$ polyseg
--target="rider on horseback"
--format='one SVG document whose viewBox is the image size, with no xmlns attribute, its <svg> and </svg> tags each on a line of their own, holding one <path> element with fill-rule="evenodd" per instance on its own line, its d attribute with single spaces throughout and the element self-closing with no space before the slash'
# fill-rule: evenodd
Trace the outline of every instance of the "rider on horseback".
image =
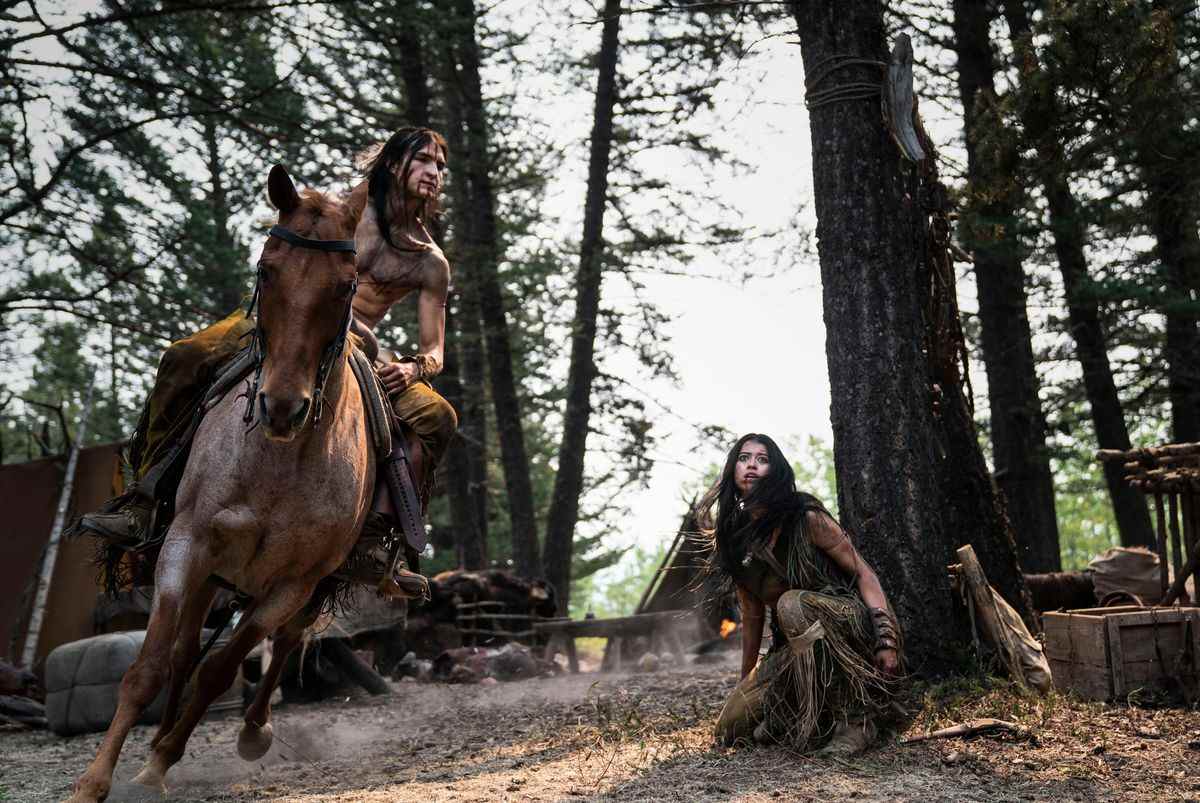
<svg viewBox="0 0 1200 803">
<path fill-rule="evenodd" d="M 442 369 L 445 339 L 445 310 L 450 274 L 448 262 L 425 226 L 437 214 L 448 150 L 443 136 L 427 128 L 402 128 L 385 143 L 368 149 L 358 160 L 368 177 L 350 192 L 347 203 L 358 220 L 354 235 L 359 283 L 352 304 L 352 331 L 359 337 L 390 400 L 394 414 L 407 430 L 396 439 L 391 459 L 383 461 L 375 497 L 375 512 L 363 532 L 391 532 L 395 507 L 419 495 L 422 511 L 437 463 L 458 428 L 454 408 L 428 384 Z M 169 469 L 194 432 L 194 413 L 219 373 L 244 347 L 255 322 L 241 309 L 217 323 L 168 347 L 162 358 L 154 386 L 131 443 L 129 458 L 136 480 L 116 510 L 82 516 L 79 526 L 124 548 L 137 549 L 165 528 L 153 521 L 156 504 L 173 493 L 170 480 L 179 474 Z M 400 356 L 379 346 L 372 332 L 394 304 L 415 291 L 418 295 L 418 349 L 414 355 Z M 374 576 L 357 576 L 353 579 L 378 585 L 383 593 L 399 596 L 419 596 L 425 581 L 398 565 L 394 554 L 388 558 L 376 555 Z M 419 549 L 425 545 L 419 515 L 400 518 L 410 546 Z M 415 563 L 415 551 L 409 550 L 410 562 Z"/>
</svg>

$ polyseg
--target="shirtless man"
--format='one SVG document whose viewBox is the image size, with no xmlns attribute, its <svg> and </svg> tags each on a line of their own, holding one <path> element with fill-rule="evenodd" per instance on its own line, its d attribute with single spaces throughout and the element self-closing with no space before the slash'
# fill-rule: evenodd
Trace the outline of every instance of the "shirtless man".
<svg viewBox="0 0 1200 803">
<path fill-rule="evenodd" d="M 456 431 L 457 419 L 451 406 L 428 383 L 441 371 L 444 359 L 445 311 L 450 274 L 449 264 L 424 225 L 436 211 L 446 167 L 447 150 L 443 137 L 428 129 L 404 128 L 394 134 L 383 146 L 370 149 L 359 159 L 369 176 L 350 193 L 347 205 L 360 216 L 355 235 L 360 281 L 353 305 L 356 332 L 369 338 L 393 305 L 414 291 L 418 293 L 417 352 L 410 356 L 397 356 L 387 348 L 379 348 L 376 367 L 397 416 L 411 428 L 414 436 L 408 450 L 418 488 L 424 490 L 432 480 L 433 469 Z M 376 496 L 380 512 L 390 513 L 388 496 L 381 477 Z"/>
<path fill-rule="evenodd" d="M 346 202 L 358 219 L 355 236 L 360 283 L 353 303 L 354 330 L 363 338 L 398 417 L 410 428 L 406 457 L 417 492 L 424 496 L 436 465 L 456 431 L 457 419 L 452 407 L 428 383 L 442 369 L 445 339 L 445 309 L 450 273 L 446 259 L 424 225 L 436 212 L 446 167 L 447 149 L 443 137 L 430 129 L 406 128 L 397 131 L 387 142 L 369 149 L 359 158 L 368 178 L 352 190 Z M 146 410 L 131 443 L 130 460 L 137 480 L 109 511 L 84 515 L 79 527 L 127 548 L 137 547 L 150 537 L 151 514 L 163 491 L 154 487 L 155 468 L 169 458 L 206 387 L 221 367 L 242 348 L 253 323 L 239 310 L 216 324 L 171 345 L 164 354 Z M 379 347 L 373 331 L 394 304 L 416 290 L 418 294 L 418 348 L 415 355 L 400 356 Z M 369 520 L 369 528 L 391 529 L 391 505 L 387 486 L 381 475 L 376 492 L 376 510 L 386 518 Z"/>
</svg>

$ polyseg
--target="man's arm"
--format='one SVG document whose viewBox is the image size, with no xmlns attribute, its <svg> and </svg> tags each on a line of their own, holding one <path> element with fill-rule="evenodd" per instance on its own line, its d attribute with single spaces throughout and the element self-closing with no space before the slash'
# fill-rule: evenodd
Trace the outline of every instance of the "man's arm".
<svg viewBox="0 0 1200 803">
<path fill-rule="evenodd" d="M 388 394 L 398 393 L 416 381 L 431 379 L 441 372 L 444 361 L 445 337 L 445 313 L 449 283 L 449 266 L 443 257 L 439 253 L 431 255 L 423 274 L 417 302 L 418 324 L 418 351 L 414 358 L 403 358 L 399 361 L 382 366 L 377 370 Z"/>
<path fill-rule="evenodd" d="M 418 359 L 421 363 L 422 379 L 429 379 L 441 372 L 444 362 L 446 309 L 450 276 L 449 265 L 440 253 L 435 253 L 429 261 L 418 299 Z"/>
<path fill-rule="evenodd" d="M 765 616 L 765 607 L 763 603 L 747 592 L 738 587 L 737 594 L 742 622 L 741 642 L 742 648 L 741 678 L 745 678 L 757 663 L 763 635 Z"/>
<path fill-rule="evenodd" d="M 857 587 L 867 608 L 889 611 L 888 602 L 877 576 L 873 570 L 861 556 L 843 530 L 828 514 L 813 511 L 806 514 L 806 529 L 813 543 L 830 557 L 836 565 L 856 580 Z M 876 667 L 888 674 L 895 674 L 899 669 L 898 653 L 895 648 L 876 649 L 875 660 Z"/>
</svg>

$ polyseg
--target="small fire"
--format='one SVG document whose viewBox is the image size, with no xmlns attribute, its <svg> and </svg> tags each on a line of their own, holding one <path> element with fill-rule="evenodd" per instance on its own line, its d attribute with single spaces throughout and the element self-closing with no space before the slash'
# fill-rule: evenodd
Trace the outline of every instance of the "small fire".
<svg viewBox="0 0 1200 803">
<path fill-rule="evenodd" d="M 737 628 L 737 624 L 733 621 L 728 619 L 724 619 L 720 626 L 719 632 L 722 639 L 726 638 Z"/>
</svg>

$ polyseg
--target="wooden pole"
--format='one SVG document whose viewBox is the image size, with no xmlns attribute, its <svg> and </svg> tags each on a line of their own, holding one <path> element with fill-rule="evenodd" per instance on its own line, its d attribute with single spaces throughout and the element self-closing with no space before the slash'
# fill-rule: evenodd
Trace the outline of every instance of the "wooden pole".
<svg viewBox="0 0 1200 803">
<path fill-rule="evenodd" d="M 44 554 L 36 588 L 36 593 L 24 644 L 21 665 L 25 667 L 32 666 L 40 638 L 50 586 L 56 563 L 58 548 L 72 494 L 79 453 L 85 438 L 86 427 L 92 404 L 94 381 L 89 384 L 84 403 L 77 422 L 76 435 L 70 450 L 62 489 L 50 535 Z"/>
<path fill-rule="evenodd" d="M 965 545 L 956 551 L 961 567 L 961 576 L 966 585 L 977 612 L 982 622 L 985 633 L 990 635 L 1005 666 L 1011 679 L 1021 688 L 1027 687 L 1016 646 L 1008 629 L 1002 622 L 989 585 L 974 550 L 971 545 Z"/>
<path fill-rule="evenodd" d="M 1167 550 L 1167 528 L 1162 493 L 1155 493 L 1155 502 L 1157 538 L 1157 550 L 1160 563 L 1160 579 L 1161 591 L 1160 600 L 1165 600 L 1170 582 L 1169 577 L 1169 568 Z"/>
<path fill-rule="evenodd" d="M 1194 496 L 1189 492 L 1185 492 L 1180 495 L 1184 552 L 1184 562 L 1191 562 L 1191 558 L 1197 553 L 1197 546 L 1194 541 L 1195 536 L 1194 523 Z M 1190 604 L 1191 599 L 1185 588 L 1182 595 L 1183 604 Z"/>
<path fill-rule="evenodd" d="M 1184 594 L 1186 579 L 1194 573 L 1200 560 L 1200 554 L 1194 551 L 1186 566 L 1180 571 L 1176 573 L 1175 580 L 1161 604 L 1163 606 L 1169 606 Z"/>
<path fill-rule="evenodd" d="M 1172 565 L 1176 579 L 1178 579 L 1183 568 L 1183 558 L 1181 537 L 1178 518 L 1179 512 L 1178 495 L 1172 492 L 1168 497 L 1168 514 L 1171 542 L 1171 554 Z"/>
</svg>

